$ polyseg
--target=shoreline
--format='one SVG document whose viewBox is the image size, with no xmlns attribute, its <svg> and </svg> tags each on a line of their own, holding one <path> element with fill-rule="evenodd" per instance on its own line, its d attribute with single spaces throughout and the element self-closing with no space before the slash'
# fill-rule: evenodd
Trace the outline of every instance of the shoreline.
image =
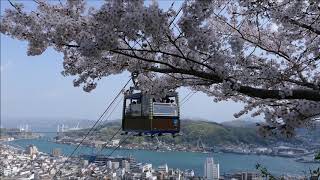
<svg viewBox="0 0 320 180">
<path fill-rule="evenodd" d="M 221 150 L 216 152 L 212 151 L 195 151 L 189 150 L 186 151 L 174 149 L 172 150 L 165 149 L 157 150 L 150 148 L 133 148 L 120 146 L 118 149 L 125 150 L 146 150 L 152 152 L 182 152 L 197 153 L 201 154 L 220 153 L 232 154 L 243 155 L 248 155 L 248 156 L 252 155 L 263 156 L 274 157 L 278 157 L 290 159 L 294 159 L 295 162 L 297 162 L 305 164 L 320 164 L 320 161 L 308 158 L 308 156 L 306 156 L 311 154 L 307 153 L 302 155 L 297 155 L 293 157 L 292 156 L 282 155 L 265 154 L 261 153 L 251 153 L 233 152 Z M 34 137 L 32 138 L 20 138 L 8 141 L 1 141 L 0 144 L 4 144 L 8 145 L 8 142 L 23 140 L 42 140 L 47 141 L 52 143 L 70 145 L 76 146 L 78 143 L 67 142 L 63 142 L 55 141 L 51 139 L 42 139 L 39 137 Z M 82 144 L 83 147 L 94 148 L 100 148 L 93 145 Z M 107 146 L 107 148 L 115 148 L 118 146 Z M 24 148 L 20 147 L 18 147 L 22 150 Z"/>
<path fill-rule="evenodd" d="M 295 161 L 300 163 L 311 164 L 315 163 L 316 164 L 320 164 L 320 161 L 312 160 L 311 161 L 305 160 L 306 159 L 301 160 L 301 157 L 307 157 L 305 156 L 310 154 L 311 153 L 307 153 L 302 155 L 297 155 L 293 157 L 292 156 L 284 155 L 262 154 L 264 153 L 246 153 L 236 152 L 232 152 L 221 150 L 216 152 L 212 151 L 194 151 L 188 150 L 190 151 L 174 150 L 157 150 L 150 148 L 132 148 L 120 146 L 118 149 L 125 150 L 144 150 L 154 152 L 177 152 L 196 153 L 202 154 L 221 153 L 231 154 L 244 155 L 248 155 L 248 156 L 252 155 L 263 156 L 274 157 L 278 157 L 290 159 L 294 159 Z M 70 145 L 76 146 L 80 143 L 63 142 L 59 142 L 52 140 L 49 139 L 45 141 L 47 141 L 58 144 L 61 144 Z M 81 146 L 87 147 L 90 148 L 100 148 L 92 145 L 82 144 Z M 108 148 L 113 149 L 111 148 L 115 148 L 118 146 L 109 146 L 105 147 Z M 34 138 L 37 139 L 39 138 Z"/>
<path fill-rule="evenodd" d="M 265 162 L 265 165 L 271 169 L 269 170 L 273 172 L 277 175 L 282 175 L 281 165 L 294 163 L 294 165 L 290 167 L 285 168 L 287 173 L 293 175 L 300 175 L 304 174 L 300 171 L 306 167 L 313 168 L 320 166 L 318 163 L 303 163 L 294 161 L 289 158 L 275 157 L 263 155 L 255 155 L 228 153 L 214 153 L 214 155 L 218 160 L 225 168 L 223 168 L 225 173 L 245 171 L 250 171 L 255 170 L 255 163 L 261 163 Z M 123 150 L 132 150 L 132 149 L 125 149 L 121 148 L 117 153 L 113 154 L 113 157 L 123 157 L 131 154 L 138 161 L 144 163 L 153 163 L 157 166 L 166 163 L 171 166 L 175 168 L 184 169 L 194 169 L 197 174 L 201 174 L 203 171 L 202 167 L 202 163 L 198 164 L 193 162 L 202 162 L 206 155 L 200 155 L 204 153 L 194 152 L 180 153 L 176 151 L 178 153 L 174 153 L 174 151 L 165 151 L 169 153 L 157 153 L 160 151 L 153 151 L 144 149 L 140 150 L 133 149 L 133 151 L 132 152 Z M 47 154 L 51 154 L 51 148 L 60 148 L 63 152 L 63 156 L 66 157 L 71 153 L 74 145 L 68 145 L 57 147 L 60 145 L 51 141 L 51 142 L 43 139 L 39 140 L 36 139 L 32 141 L 27 141 L 21 140 L 17 142 L 10 142 L 9 146 L 13 145 L 11 143 L 20 145 L 23 147 L 22 149 L 30 144 L 37 146 L 40 152 Z M 97 155 L 91 151 L 89 146 L 83 146 L 82 150 L 75 154 L 75 158 L 82 154 Z M 110 154 L 108 153 L 114 149 L 109 148 L 102 154 Z M 191 161 L 185 159 L 190 156 Z M 301 167 L 298 169 L 292 167 L 294 167 Z M 277 163 L 274 165 L 272 164 Z"/>
</svg>

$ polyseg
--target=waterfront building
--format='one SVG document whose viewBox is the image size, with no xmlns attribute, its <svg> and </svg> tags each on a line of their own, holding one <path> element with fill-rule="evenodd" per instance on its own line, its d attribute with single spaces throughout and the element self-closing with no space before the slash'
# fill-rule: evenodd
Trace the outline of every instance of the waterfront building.
<svg viewBox="0 0 320 180">
<path fill-rule="evenodd" d="M 140 168 L 139 168 L 141 163 L 133 163 L 135 164 L 131 164 L 130 168 L 132 172 L 136 173 L 140 173 Z"/>
<path fill-rule="evenodd" d="M 32 145 L 29 145 L 26 149 L 26 153 L 30 155 L 34 155 L 38 154 L 38 150 L 36 146 Z"/>
<path fill-rule="evenodd" d="M 129 160 L 130 166 L 130 171 L 133 171 L 134 173 L 134 168 L 136 168 L 137 164 L 136 160 L 134 158 L 130 158 Z"/>
<path fill-rule="evenodd" d="M 195 176 L 194 170 L 190 169 L 192 170 L 188 169 L 184 171 L 184 176 L 187 177 L 194 177 L 194 174 Z"/>
<path fill-rule="evenodd" d="M 119 168 L 120 166 L 119 162 L 112 162 L 112 169 L 116 169 L 115 170 Z"/>
<path fill-rule="evenodd" d="M 226 175 L 225 174 L 224 179 L 229 180 L 264 180 L 264 178 L 257 172 L 239 172 L 237 173 Z"/>
<path fill-rule="evenodd" d="M 169 176 L 165 179 L 181 180 L 182 179 L 182 175 L 180 170 L 179 169 L 173 170 L 175 169 L 169 169 L 169 171 L 167 175 Z"/>
<path fill-rule="evenodd" d="M 152 177 L 152 173 L 149 171 L 145 171 L 147 172 L 142 173 L 142 179 L 150 179 Z"/>
<path fill-rule="evenodd" d="M 107 162 L 107 167 L 108 169 L 112 169 L 112 161 L 110 160 L 108 161 Z"/>
<path fill-rule="evenodd" d="M 152 164 L 148 163 L 144 163 L 146 164 L 142 164 L 142 166 L 140 168 L 142 172 L 149 172 L 150 171 L 151 173 L 152 169 Z"/>
<path fill-rule="evenodd" d="M 204 178 L 208 180 L 218 180 L 220 177 L 220 172 L 219 166 L 218 162 L 217 164 L 215 163 L 213 158 L 211 157 L 207 157 L 204 166 Z"/>
<path fill-rule="evenodd" d="M 120 142 L 120 139 L 116 139 L 112 140 L 112 146 L 118 146 Z"/>
<path fill-rule="evenodd" d="M 85 167 L 89 165 L 89 161 L 87 160 L 83 160 L 82 163 L 84 164 L 81 164 Z"/>
<path fill-rule="evenodd" d="M 312 175 L 310 178 L 310 180 L 318 180 L 319 176 L 318 178 L 318 175 Z"/>
<path fill-rule="evenodd" d="M 126 160 L 122 160 L 121 165 L 121 167 L 125 169 L 126 172 L 129 172 L 130 170 L 130 163 Z"/>
<path fill-rule="evenodd" d="M 123 168 L 120 168 L 116 169 L 116 176 L 121 178 L 122 180 L 125 174 L 125 169 Z"/>
<path fill-rule="evenodd" d="M 160 180 L 165 179 L 166 173 L 161 171 L 157 171 L 156 170 L 155 175 L 157 178 L 158 179 Z"/>
<path fill-rule="evenodd" d="M 147 171 L 151 171 L 152 169 L 152 164 L 144 163 L 137 163 L 133 166 L 131 166 L 132 173 L 133 172 L 138 173 L 142 173 Z"/>
<path fill-rule="evenodd" d="M 296 148 L 284 146 L 277 146 L 279 147 L 274 147 L 273 150 L 274 154 L 276 154 L 280 156 L 289 157 L 296 157 L 297 155 L 301 155 L 309 152 L 305 149 L 301 148 Z"/>
<path fill-rule="evenodd" d="M 158 166 L 158 170 L 159 172 L 163 172 L 168 173 L 168 165 L 167 164 L 163 164 L 165 165 Z"/>
<path fill-rule="evenodd" d="M 59 148 L 54 148 L 52 151 L 52 155 L 53 157 L 57 157 L 61 156 L 61 149 Z"/>
</svg>

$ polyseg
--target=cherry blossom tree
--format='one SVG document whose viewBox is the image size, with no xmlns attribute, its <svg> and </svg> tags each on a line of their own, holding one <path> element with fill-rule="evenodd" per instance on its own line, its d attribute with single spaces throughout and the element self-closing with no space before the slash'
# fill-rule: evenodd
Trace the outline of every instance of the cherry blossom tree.
<svg viewBox="0 0 320 180">
<path fill-rule="evenodd" d="M 204 1 L 196 0 L 184 2 L 180 9 L 171 7 L 167 10 L 161 9 L 156 1 L 146 5 L 143 0 L 108 0 L 99 8 L 88 7 L 83 0 L 71 0 L 61 3 L 52 3 L 40 0 L 34 0 L 37 5 L 36 10 L 29 12 L 24 9 L 23 4 L 16 4 L 11 2 L 12 8 L 6 9 L 1 18 L 1 33 L 29 43 L 27 54 L 32 56 L 41 55 L 48 47 L 52 47 L 58 52 L 64 53 L 63 76 L 75 76 L 74 86 L 83 86 L 84 90 L 89 92 L 95 88 L 99 79 L 112 74 L 119 74 L 125 71 L 132 72 L 139 72 L 138 81 L 140 88 L 147 93 L 162 94 L 180 87 L 187 87 L 195 91 L 200 91 L 205 93 L 216 101 L 232 100 L 246 104 L 243 110 L 235 115 L 237 117 L 250 112 L 253 116 L 264 115 L 266 123 L 260 125 L 261 132 L 265 135 L 272 133 L 281 133 L 288 136 L 292 136 L 296 128 L 312 125 L 320 115 L 320 4 L 318 0 L 268 0 L 264 1 L 250 0 L 246 1 L 234 0 L 208 0 Z"/>
</svg>

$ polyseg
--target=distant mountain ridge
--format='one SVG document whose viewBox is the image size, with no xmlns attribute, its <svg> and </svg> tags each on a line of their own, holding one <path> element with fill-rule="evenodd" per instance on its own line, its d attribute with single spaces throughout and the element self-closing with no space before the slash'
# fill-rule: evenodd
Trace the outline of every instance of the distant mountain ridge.
<svg viewBox="0 0 320 180">
<path fill-rule="evenodd" d="M 230 121 L 226 121 L 221 123 L 222 125 L 232 127 L 252 127 L 256 126 L 256 125 L 258 121 L 244 120 L 234 120 Z"/>
<path fill-rule="evenodd" d="M 233 144 L 231 145 L 240 144 L 271 145 L 276 142 L 287 142 L 299 145 L 304 143 L 307 144 L 311 142 L 320 144 L 320 122 L 312 130 L 303 128 L 297 130 L 297 135 L 295 138 L 289 139 L 278 137 L 263 138 L 258 135 L 256 123 L 260 121 L 250 120 L 236 120 L 219 123 L 208 121 L 192 119 L 183 119 L 181 122 L 181 131 L 183 135 L 174 139 L 169 136 L 159 137 L 159 139 L 170 143 L 179 143 L 183 144 L 186 143 L 197 144 L 199 138 L 208 146 Z M 30 123 L 31 130 L 52 131 L 56 132 L 57 126 L 63 124 L 68 127 L 74 127 L 79 123 L 79 128 L 88 128 L 92 126 L 95 121 L 91 120 L 72 118 L 28 118 L 22 119 L 16 118 L 9 121 L 2 120 L 2 124 L 5 127 L 9 127 L 5 125 L 11 124 L 11 128 L 18 128 L 20 124 Z M 118 130 L 121 125 L 121 120 L 110 120 L 100 123 L 96 133 L 92 139 L 106 141 Z M 69 135 L 76 137 L 80 137 L 84 136 L 87 129 L 85 129 Z M 141 141 L 141 138 L 135 137 L 130 140 Z M 120 139 L 120 136 L 115 137 Z"/>
</svg>

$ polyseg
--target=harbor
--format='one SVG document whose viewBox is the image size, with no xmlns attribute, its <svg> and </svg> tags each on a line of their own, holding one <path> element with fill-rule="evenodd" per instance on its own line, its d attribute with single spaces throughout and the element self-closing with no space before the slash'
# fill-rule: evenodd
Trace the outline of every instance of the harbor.
<svg viewBox="0 0 320 180">
<path fill-rule="evenodd" d="M 207 157 L 212 155 L 219 164 L 220 162 L 221 170 L 220 168 L 221 174 L 242 171 L 255 171 L 255 165 L 259 163 L 265 166 L 276 175 L 291 175 L 302 176 L 306 174 L 309 169 L 315 169 L 319 167 L 319 163 L 305 163 L 297 162 L 292 158 L 276 157 L 261 155 L 251 155 L 228 153 L 214 153 L 210 154 L 189 152 L 159 152 L 147 150 L 123 149 L 118 149 L 112 156 L 133 156 L 138 162 L 147 163 L 151 163 L 156 166 L 167 164 L 169 167 L 183 169 L 193 169 L 196 175 L 201 176 L 203 173 L 203 162 Z M 19 140 L 8 142 L 10 144 L 18 145 L 23 148 L 27 147 L 31 144 L 35 145 L 39 151 L 51 154 L 52 150 L 56 148 L 61 149 L 61 153 L 66 156 L 70 155 L 76 145 L 59 144 L 42 139 L 34 139 L 32 140 Z M 81 146 L 75 154 L 75 156 L 95 154 L 99 151 L 99 149 L 85 146 Z M 107 148 L 101 153 L 107 155 L 114 149 L 110 148 Z"/>
</svg>

